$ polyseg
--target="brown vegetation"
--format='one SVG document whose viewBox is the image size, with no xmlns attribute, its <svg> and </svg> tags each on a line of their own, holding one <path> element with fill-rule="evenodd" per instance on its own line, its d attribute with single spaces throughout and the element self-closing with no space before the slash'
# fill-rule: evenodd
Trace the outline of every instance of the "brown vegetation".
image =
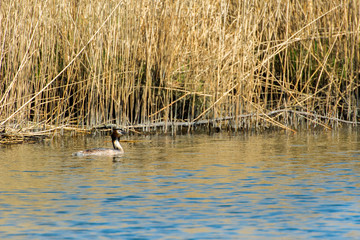
<svg viewBox="0 0 360 240">
<path fill-rule="evenodd" d="M 1 128 L 26 129 L 29 125 L 35 128 L 70 126 L 86 128 L 105 123 L 112 123 L 123 126 L 139 126 L 144 127 L 161 125 L 166 132 L 171 124 L 182 122 L 192 127 L 198 121 L 210 120 L 213 125 L 235 129 L 260 129 L 274 126 L 293 130 L 314 124 L 329 128 L 341 121 L 357 123 L 359 115 L 360 45 L 360 1 L 320 0 L 274 1 L 260 0 L 254 1 L 214 0 L 194 1 L 190 0 L 98 1 L 79 0 L 21 1 L 3 0 L 0 4 L 0 124 Z"/>
</svg>

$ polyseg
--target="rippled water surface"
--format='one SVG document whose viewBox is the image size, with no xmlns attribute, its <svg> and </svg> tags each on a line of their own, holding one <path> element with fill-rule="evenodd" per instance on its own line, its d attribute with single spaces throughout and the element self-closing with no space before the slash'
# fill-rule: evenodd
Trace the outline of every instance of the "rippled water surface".
<svg viewBox="0 0 360 240">
<path fill-rule="evenodd" d="M 277 133 L 230 136 L 224 133 L 211 135 L 159 136 L 135 138 L 139 141 L 122 143 L 126 152 L 123 157 L 114 159 L 110 157 L 72 157 L 71 153 L 85 148 L 110 146 L 109 137 L 84 137 L 50 140 L 40 144 L 28 144 L 8 146 L 0 146 L 0 239 L 280 239 L 360 239 L 360 140 L 356 131 L 345 131 L 289 134 Z M 133 135 L 126 140 L 134 140 Z"/>
</svg>

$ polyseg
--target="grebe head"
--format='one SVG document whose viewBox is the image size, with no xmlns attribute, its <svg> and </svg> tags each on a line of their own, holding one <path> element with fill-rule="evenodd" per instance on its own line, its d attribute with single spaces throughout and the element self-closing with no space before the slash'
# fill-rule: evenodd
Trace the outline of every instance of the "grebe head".
<svg viewBox="0 0 360 240">
<path fill-rule="evenodd" d="M 117 128 L 113 129 L 112 130 L 111 136 L 114 149 L 118 150 L 123 151 L 123 150 L 120 144 L 119 140 L 121 136 L 125 134 L 125 132 L 121 129 L 115 129 Z"/>
<path fill-rule="evenodd" d="M 125 133 L 126 132 L 121 129 L 113 129 L 111 135 L 112 141 L 119 140 L 121 136 L 125 134 Z"/>
</svg>

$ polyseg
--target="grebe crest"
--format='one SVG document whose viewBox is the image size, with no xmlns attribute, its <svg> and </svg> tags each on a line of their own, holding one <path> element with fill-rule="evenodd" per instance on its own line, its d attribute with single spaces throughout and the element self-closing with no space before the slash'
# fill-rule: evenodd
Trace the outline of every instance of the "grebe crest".
<svg viewBox="0 0 360 240">
<path fill-rule="evenodd" d="M 119 141 L 121 136 L 125 134 L 125 132 L 121 129 L 112 129 L 111 137 L 113 146 L 114 149 L 102 148 L 98 148 L 90 149 L 73 153 L 73 156 L 81 156 L 96 155 L 100 156 L 111 155 L 119 155 L 124 153 L 124 151 Z"/>
</svg>

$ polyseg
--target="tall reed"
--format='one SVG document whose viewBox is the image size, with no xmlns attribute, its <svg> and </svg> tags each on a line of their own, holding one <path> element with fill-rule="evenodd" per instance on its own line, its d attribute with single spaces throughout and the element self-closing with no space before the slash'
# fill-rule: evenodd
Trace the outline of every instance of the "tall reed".
<svg viewBox="0 0 360 240">
<path fill-rule="evenodd" d="M 0 127 L 26 128 L 29 124 L 41 128 L 47 125 L 60 126 L 74 125 L 88 127 L 103 123 L 113 123 L 121 125 L 132 125 L 164 122 L 166 131 L 171 122 L 193 122 L 206 119 L 227 119 L 225 125 L 238 129 L 261 128 L 271 126 L 297 129 L 299 123 L 318 124 L 325 126 L 336 124 L 340 119 L 356 123 L 359 116 L 360 44 L 360 3 L 356 1 L 329 0 L 289 1 L 247 0 L 243 1 L 225 0 L 125 1 L 54 0 L 48 1 L 17 1 L 5 0 L 1 3 L 0 30 Z"/>
</svg>

